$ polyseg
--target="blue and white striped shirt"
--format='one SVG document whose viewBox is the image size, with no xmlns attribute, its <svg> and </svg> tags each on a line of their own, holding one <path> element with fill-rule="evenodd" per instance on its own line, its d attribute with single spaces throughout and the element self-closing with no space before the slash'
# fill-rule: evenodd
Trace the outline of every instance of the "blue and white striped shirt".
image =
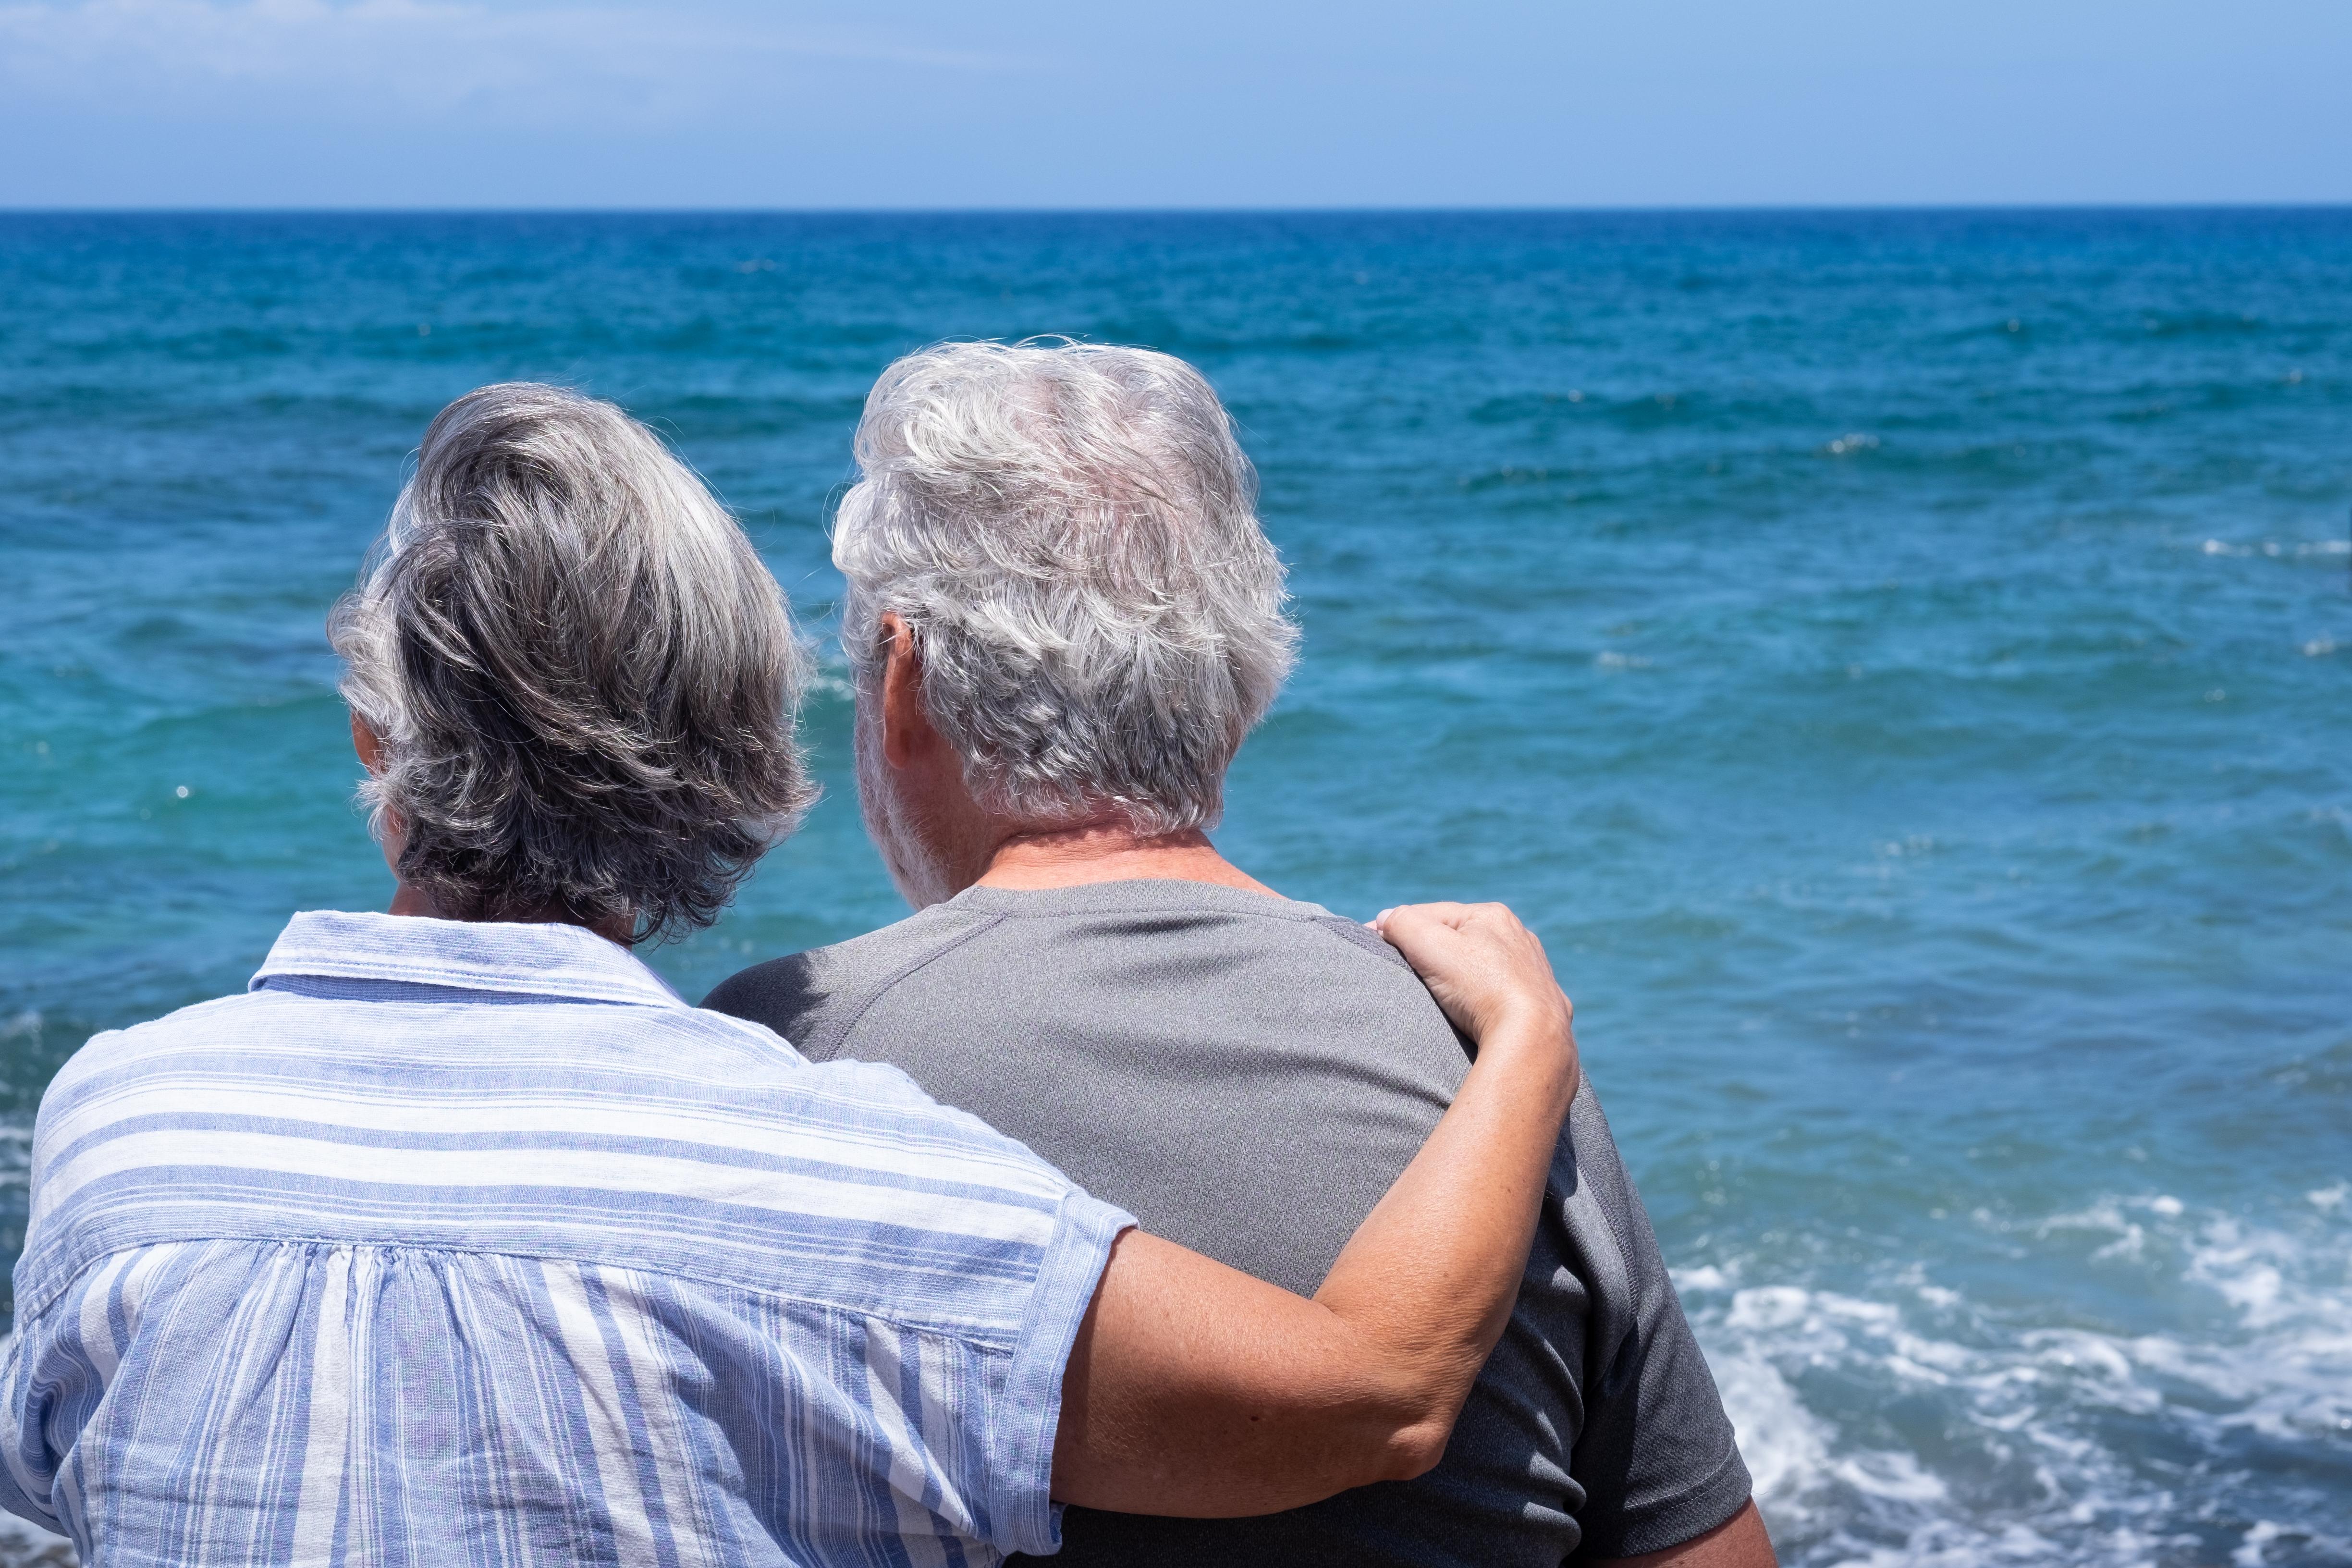
<svg viewBox="0 0 2352 1568">
<path fill-rule="evenodd" d="M 0 1505 L 73 1537 L 86 1562 L 127 1564 L 981 1564 L 1058 1544 L 1048 1489 L 1064 1363 L 1116 1234 L 1132 1221 L 971 1116 L 936 1104 L 891 1067 L 811 1063 L 761 1027 L 688 1007 L 625 950 L 579 928 L 308 912 L 292 921 L 247 992 L 90 1040 L 62 1070 L 42 1102 L 0 1424 Z"/>
</svg>

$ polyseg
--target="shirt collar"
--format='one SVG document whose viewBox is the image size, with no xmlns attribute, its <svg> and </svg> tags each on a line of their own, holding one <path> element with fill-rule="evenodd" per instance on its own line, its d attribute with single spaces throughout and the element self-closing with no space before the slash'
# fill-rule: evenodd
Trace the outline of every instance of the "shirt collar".
<svg viewBox="0 0 2352 1568">
<path fill-rule="evenodd" d="M 676 1007 L 686 1005 L 669 986 L 625 949 L 582 927 L 559 923 L 469 922 L 365 912 L 305 911 L 295 914 L 247 987 L 257 991 L 277 975 L 382 981 L 578 1000 Z"/>
</svg>

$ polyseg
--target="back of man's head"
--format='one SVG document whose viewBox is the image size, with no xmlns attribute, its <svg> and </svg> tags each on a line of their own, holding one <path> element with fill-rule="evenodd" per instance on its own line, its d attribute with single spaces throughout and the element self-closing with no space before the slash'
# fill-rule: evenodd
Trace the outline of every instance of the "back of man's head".
<svg viewBox="0 0 2352 1568">
<path fill-rule="evenodd" d="M 1164 353 L 1105 345 L 973 343 L 945 344 L 900 359 L 870 394 L 856 442 L 862 477 L 838 509 L 833 558 L 848 580 L 842 640 L 866 696 L 882 655 L 880 617 L 894 612 L 909 626 L 921 659 L 927 714 L 965 760 L 966 783 L 979 805 L 1008 819 L 1042 826 L 1118 819 L 1144 835 L 1213 825 L 1221 809 L 1223 773 L 1245 734 L 1270 706 L 1291 666 L 1298 633 L 1284 612 L 1283 566 L 1255 515 L 1255 477 L 1213 390 L 1197 370 Z"/>
</svg>

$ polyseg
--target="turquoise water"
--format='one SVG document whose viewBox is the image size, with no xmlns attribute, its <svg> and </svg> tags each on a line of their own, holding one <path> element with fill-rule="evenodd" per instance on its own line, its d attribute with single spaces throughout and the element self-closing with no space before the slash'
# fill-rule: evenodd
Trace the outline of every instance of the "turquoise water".
<svg viewBox="0 0 2352 1568">
<path fill-rule="evenodd" d="M 22 1133 L 48 1075 L 88 1035 L 240 986 L 291 909 L 380 906 L 390 884 L 348 801 L 354 773 L 320 621 L 381 522 L 412 446 L 441 402 L 493 378 L 563 379 L 655 419 L 739 510 L 814 630 L 835 594 L 822 532 L 864 388 L 895 353 L 940 337 L 1063 331 L 1164 347 L 1206 367 L 1243 422 L 1307 635 L 1299 678 L 1238 763 L 1223 847 L 1280 889 L 1353 912 L 1431 895 L 1507 899 L 1538 923 L 1579 1004 L 1580 1037 L 1737 1421 L 1784 1559 L 1799 1563 L 2352 1563 L 2352 211 L 2095 214 L 962 217 L 0 217 L 0 1076 L 11 1256 L 22 1217 Z M 830 797 L 717 929 L 654 959 L 690 995 L 751 959 L 856 933 L 901 912 L 856 825 L 837 677 L 807 718 Z"/>
</svg>

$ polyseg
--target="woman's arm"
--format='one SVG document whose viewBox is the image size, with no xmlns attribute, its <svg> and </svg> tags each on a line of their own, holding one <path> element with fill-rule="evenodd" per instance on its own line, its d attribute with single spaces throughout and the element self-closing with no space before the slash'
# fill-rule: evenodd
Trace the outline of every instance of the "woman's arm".
<svg viewBox="0 0 2352 1568">
<path fill-rule="evenodd" d="M 1122 1511 L 1198 1517 L 1247 1516 L 1300 1506 L 1359 1485 L 1417 1476 L 1437 1464 L 1466 1394 L 1508 1318 L 1521 1279 L 1558 1136 L 1578 1079 L 1570 1009 L 1535 937 L 1502 905 L 1425 905 L 1387 911 L 1375 925 L 1406 955 L 1478 1054 L 1452 1106 L 1418 1155 L 1354 1234 L 1312 1302 L 1142 1232 L 1128 1231 L 1115 1246 L 1066 1366 L 1052 1488 L 1056 1500 Z"/>
</svg>

